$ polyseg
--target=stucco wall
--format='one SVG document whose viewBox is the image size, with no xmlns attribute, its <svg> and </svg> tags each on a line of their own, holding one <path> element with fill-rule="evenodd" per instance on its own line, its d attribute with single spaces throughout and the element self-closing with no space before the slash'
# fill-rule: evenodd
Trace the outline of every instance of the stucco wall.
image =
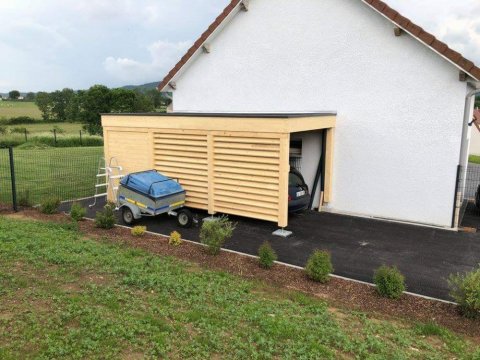
<svg viewBox="0 0 480 360">
<path fill-rule="evenodd" d="M 213 52 L 199 56 L 176 81 L 177 89 L 173 95 L 173 111 L 280 112 L 330 110 L 338 111 L 334 161 L 333 200 L 328 206 L 333 211 L 360 214 L 450 227 L 456 172 L 459 156 L 466 84 L 458 81 L 458 69 L 409 36 L 395 37 L 391 23 L 358 0 L 251 0 L 249 12 L 240 12 L 224 30 L 211 42 Z"/>
</svg>

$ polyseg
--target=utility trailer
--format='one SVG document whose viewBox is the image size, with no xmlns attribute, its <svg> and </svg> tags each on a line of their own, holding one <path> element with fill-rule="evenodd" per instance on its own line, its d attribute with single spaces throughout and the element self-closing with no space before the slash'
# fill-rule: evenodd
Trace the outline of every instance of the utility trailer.
<svg viewBox="0 0 480 360">
<path fill-rule="evenodd" d="M 127 225 L 131 225 L 137 220 L 145 216 L 155 216 L 167 213 L 172 216 L 176 216 L 178 225 L 182 227 L 190 227 L 194 221 L 193 215 L 189 209 L 185 208 L 185 191 L 177 180 L 165 176 L 159 173 L 155 170 L 148 170 L 129 174 L 122 178 L 119 184 L 116 194 L 117 208 L 121 211 L 123 220 Z"/>
</svg>

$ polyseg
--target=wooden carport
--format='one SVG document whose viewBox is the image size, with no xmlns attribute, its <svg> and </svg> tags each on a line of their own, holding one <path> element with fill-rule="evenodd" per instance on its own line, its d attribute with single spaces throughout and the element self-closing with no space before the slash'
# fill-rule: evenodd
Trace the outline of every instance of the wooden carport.
<svg viewBox="0 0 480 360">
<path fill-rule="evenodd" d="M 207 210 L 209 214 L 222 213 L 243 216 L 275 222 L 282 228 L 288 225 L 288 186 L 290 133 L 327 129 L 324 177 L 324 202 L 330 202 L 332 191 L 333 141 L 336 116 L 334 112 L 323 113 L 279 114 L 216 114 L 194 113 L 142 114 L 102 114 L 106 160 L 115 157 L 126 172 L 154 169 L 179 181 L 187 193 L 186 205 L 192 208 Z"/>
</svg>

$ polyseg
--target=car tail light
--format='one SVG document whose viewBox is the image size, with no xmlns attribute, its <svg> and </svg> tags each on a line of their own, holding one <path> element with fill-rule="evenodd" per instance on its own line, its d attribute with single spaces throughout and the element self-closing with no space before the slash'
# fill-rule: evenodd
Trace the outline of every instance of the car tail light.
<svg viewBox="0 0 480 360">
<path fill-rule="evenodd" d="M 292 198 L 289 194 L 288 199 L 289 202 L 290 200 L 291 202 Z"/>
</svg>

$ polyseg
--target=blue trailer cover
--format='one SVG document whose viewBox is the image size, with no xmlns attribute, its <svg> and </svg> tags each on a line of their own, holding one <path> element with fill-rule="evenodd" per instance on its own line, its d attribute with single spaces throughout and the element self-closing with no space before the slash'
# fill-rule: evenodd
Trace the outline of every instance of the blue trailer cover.
<svg viewBox="0 0 480 360">
<path fill-rule="evenodd" d="M 153 170 L 129 174 L 121 180 L 121 184 L 131 189 L 154 198 L 160 198 L 166 196 L 175 194 L 184 191 L 181 185 L 174 180 L 161 174 L 154 170 Z"/>
</svg>

